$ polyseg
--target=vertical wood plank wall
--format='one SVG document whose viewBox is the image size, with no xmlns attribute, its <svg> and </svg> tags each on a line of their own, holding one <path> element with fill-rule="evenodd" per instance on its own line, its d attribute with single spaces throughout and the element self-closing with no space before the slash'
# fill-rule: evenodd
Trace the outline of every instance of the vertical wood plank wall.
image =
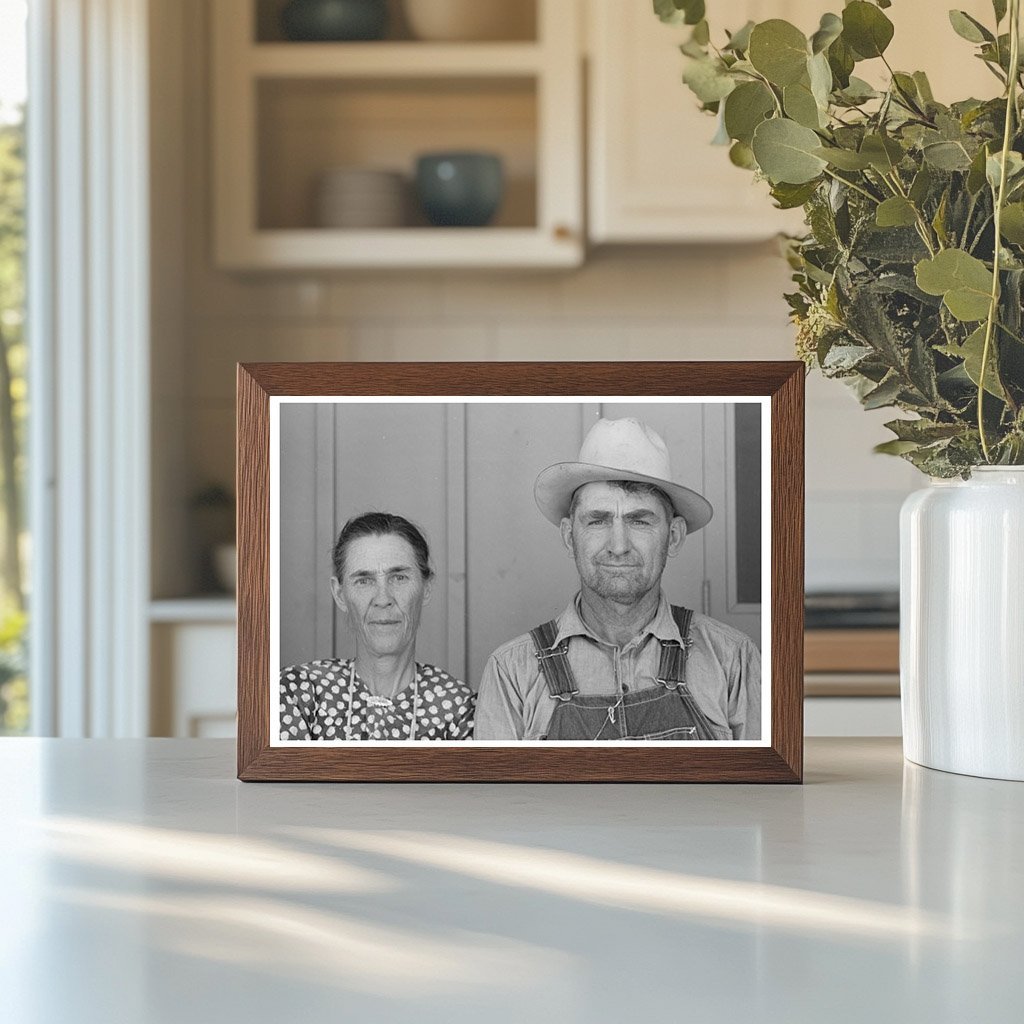
<svg viewBox="0 0 1024 1024">
<path fill-rule="evenodd" d="M 561 544 L 558 529 L 541 516 L 532 497 L 537 472 L 554 462 L 575 460 L 585 431 L 600 417 L 641 417 L 667 440 L 676 477 L 707 495 L 724 521 L 729 495 L 711 493 L 708 482 L 723 480 L 720 445 L 707 445 L 705 420 L 724 416 L 726 406 L 711 404 L 472 403 L 464 404 L 407 403 L 281 405 L 281 660 L 286 664 L 354 653 L 353 639 L 330 597 L 331 551 L 338 530 L 349 517 L 370 510 L 396 512 L 415 522 L 427 536 L 436 573 L 417 641 L 417 659 L 440 665 L 476 685 L 487 657 L 499 644 L 558 614 L 578 588 L 575 567 Z M 665 571 L 664 586 L 671 601 L 700 609 L 707 562 L 703 532 L 690 537 Z M 728 543 L 728 531 L 720 531 L 721 542 Z"/>
</svg>

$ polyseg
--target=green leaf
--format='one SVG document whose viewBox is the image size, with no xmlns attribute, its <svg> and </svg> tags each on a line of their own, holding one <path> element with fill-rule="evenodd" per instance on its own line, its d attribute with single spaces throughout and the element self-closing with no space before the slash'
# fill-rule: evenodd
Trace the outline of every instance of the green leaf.
<svg viewBox="0 0 1024 1024">
<path fill-rule="evenodd" d="M 857 105 L 878 97 L 881 94 L 868 83 L 855 76 L 850 76 L 847 86 L 841 90 L 841 95 L 844 100 L 852 104 Z"/>
<path fill-rule="evenodd" d="M 735 82 L 716 60 L 706 59 L 689 59 L 683 74 L 683 81 L 704 104 L 720 101 L 730 94 L 736 86 Z"/>
<path fill-rule="evenodd" d="M 921 206 L 927 197 L 930 191 L 934 180 L 934 176 L 927 164 L 922 164 L 920 169 L 915 176 L 908 194 L 909 199 L 917 206 Z"/>
<path fill-rule="evenodd" d="M 706 44 L 700 44 L 696 39 L 691 38 L 679 46 L 679 50 L 684 56 L 695 59 L 710 59 Z"/>
<path fill-rule="evenodd" d="M 725 126 L 731 138 L 749 145 L 756 127 L 775 110 L 775 101 L 770 89 L 761 82 L 747 82 L 739 84 L 725 101 Z"/>
<path fill-rule="evenodd" d="M 1002 211 L 1000 228 L 1002 237 L 1009 242 L 1019 245 L 1024 246 L 1024 203 L 1014 203 L 1006 206 Z"/>
<path fill-rule="evenodd" d="M 746 53 L 749 47 L 751 33 L 755 25 L 755 21 L 748 21 L 743 27 L 730 35 L 729 41 L 724 48 L 739 53 Z"/>
<path fill-rule="evenodd" d="M 811 36 L 811 43 L 812 53 L 816 55 L 826 50 L 839 37 L 843 30 L 843 23 L 841 18 L 834 14 L 826 13 L 821 16 L 819 29 Z"/>
<path fill-rule="evenodd" d="M 841 36 L 828 48 L 827 53 L 830 66 L 837 88 L 844 89 L 850 84 L 851 76 L 855 66 L 855 57 L 852 51 Z"/>
<path fill-rule="evenodd" d="M 823 114 L 822 125 L 827 124 L 827 117 L 831 92 L 833 87 L 833 77 L 826 55 L 820 54 L 811 57 L 807 63 L 807 69 L 811 92 L 814 97 L 818 107 Z"/>
<path fill-rule="evenodd" d="M 918 94 L 917 85 L 912 76 L 901 72 L 895 72 L 892 77 L 892 84 L 895 88 L 899 98 L 905 105 L 921 106 L 921 100 Z"/>
<path fill-rule="evenodd" d="M 910 226 L 916 223 L 917 215 L 914 206 L 909 200 L 899 196 L 895 196 L 885 200 L 875 209 L 875 223 L 879 228 Z"/>
<path fill-rule="evenodd" d="M 705 17 L 705 0 L 653 0 L 653 10 L 662 22 L 669 24 L 680 24 L 695 25 Z"/>
<path fill-rule="evenodd" d="M 799 82 L 786 86 L 783 90 L 783 105 L 786 115 L 798 124 L 811 129 L 819 129 L 824 123 L 822 115 L 808 82 Z"/>
<path fill-rule="evenodd" d="M 684 23 L 690 25 L 696 25 L 706 17 L 705 0 L 683 0 L 685 12 Z"/>
<path fill-rule="evenodd" d="M 879 134 L 870 134 L 865 136 L 862 142 L 860 152 L 869 162 L 872 167 L 884 173 L 890 173 L 894 171 L 904 156 L 904 152 L 900 144 L 893 139 Z"/>
<path fill-rule="evenodd" d="M 735 141 L 731 147 L 729 153 L 729 157 L 732 164 L 747 170 L 758 170 L 757 163 L 752 150 L 749 145 L 741 141 Z"/>
<path fill-rule="evenodd" d="M 962 424 L 952 423 L 941 423 L 923 418 L 916 420 L 908 420 L 900 419 L 888 422 L 884 426 L 896 435 L 899 440 L 916 442 L 920 444 L 927 444 L 957 436 L 963 429 Z"/>
<path fill-rule="evenodd" d="M 814 154 L 825 160 L 831 165 L 845 171 L 854 171 L 866 169 L 871 166 L 870 160 L 865 156 L 855 151 L 832 147 L 819 147 L 814 150 Z"/>
<path fill-rule="evenodd" d="M 795 26 L 781 19 L 770 19 L 755 26 L 752 31 L 748 51 L 748 58 L 755 68 L 770 82 L 781 87 L 796 83 L 804 74 L 809 53 L 807 39 Z"/>
<path fill-rule="evenodd" d="M 803 206 L 816 192 L 818 185 L 817 180 L 797 185 L 786 183 L 775 184 L 771 189 L 771 194 L 779 209 L 791 209 Z"/>
<path fill-rule="evenodd" d="M 671 24 L 676 23 L 682 23 L 684 16 L 684 11 L 672 0 L 653 0 L 653 8 L 654 12 L 662 22 Z"/>
<path fill-rule="evenodd" d="M 717 126 L 715 134 L 710 141 L 711 145 L 720 146 L 728 146 L 732 143 L 725 126 L 723 112 L 720 104 L 717 119 Z"/>
<path fill-rule="evenodd" d="M 857 56 L 863 59 L 875 58 L 882 55 L 893 38 L 894 30 L 892 22 L 874 5 L 863 0 L 853 0 L 843 10 L 843 38 Z"/>
<path fill-rule="evenodd" d="M 949 205 L 950 193 L 949 189 L 944 190 L 936 211 L 931 223 L 941 246 L 946 247 L 949 242 L 948 234 L 946 228 L 946 221 Z"/>
<path fill-rule="evenodd" d="M 959 36 L 973 43 L 980 44 L 987 41 L 993 42 L 996 36 L 975 19 L 965 12 L 957 10 L 949 10 L 949 19 L 953 28 Z"/>
<path fill-rule="evenodd" d="M 964 322 L 973 322 L 987 317 L 989 309 L 992 274 L 982 261 L 959 249 L 946 249 L 930 259 L 923 260 L 916 265 L 915 271 L 918 287 L 927 294 L 943 296 L 944 302 L 954 317 Z"/>
<path fill-rule="evenodd" d="M 1007 152 L 1006 167 L 1006 180 L 1008 189 L 1012 190 L 1017 179 L 1024 175 L 1024 157 L 1015 151 Z M 986 162 L 986 177 L 994 192 L 998 189 L 1003 163 L 1003 155 L 1001 151 L 990 155 Z"/>
<path fill-rule="evenodd" d="M 814 131 L 783 118 L 764 121 L 758 125 L 753 135 L 752 148 L 760 169 L 772 183 L 804 184 L 818 178 L 827 164 L 814 151 L 820 146 L 820 140 Z"/>
<path fill-rule="evenodd" d="M 988 155 L 988 149 L 982 146 L 972 159 L 966 181 L 966 187 L 970 195 L 975 196 L 986 185 L 986 166 Z"/>
<path fill-rule="evenodd" d="M 953 358 L 963 359 L 963 368 L 975 386 L 980 386 L 982 363 L 984 351 L 985 325 L 981 325 L 959 346 L 937 346 L 937 350 Z M 989 357 L 985 371 L 985 391 L 1005 401 L 1006 395 L 997 373 L 995 345 L 993 341 L 990 345 Z"/>
<path fill-rule="evenodd" d="M 940 170 L 951 171 L 959 171 L 968 170 L 971 165 L 971 158 L 960 142 L 942 140 L 925 144 L 922 148 L 922 154 L 925 160 L 934 167 Z"/>
<path fill-rule="evenodd" d="M 904 440 L 891 440 L 873 446 L 873 452 L 879 454 L 885 454 L 901 456 L 920 447 L 919 442 Z"/>
<path fill-rule="evenodd" d="M 912 77 L 917 87 L 918 94 L 925 103 L 934 103 L 934 96 L 926 72 L 918 71 L 913 73 Z"/>
<path fill-rule="evenodd" d="M 866 411 L 893 405 L 899 396 L 902 389 L 902 383 L 899 377 L 894 374 L 862 397 L 861 401 Z"/>
</svg>

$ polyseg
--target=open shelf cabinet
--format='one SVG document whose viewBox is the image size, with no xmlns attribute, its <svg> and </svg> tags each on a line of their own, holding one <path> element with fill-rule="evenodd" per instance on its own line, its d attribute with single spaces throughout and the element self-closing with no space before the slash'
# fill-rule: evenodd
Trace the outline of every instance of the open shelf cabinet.
<svg viewBox="0 0 1024 1024">
<path fill-rule="evenodd" d="M 328 43 L 287 42 L 274 35 L 274 8 L 256 0 L 220 0 L 212 7 L 214 107 L 212 121 L 214 193 L 213 230 L 217 265 L 238 270 L 367 267 L 422 267 L 575 266 L 583 260 L 581 68 L 577 4 L 553 0 L 527 0 L 536 26 L 531 38 L 479 43 L 433 43 L 401 38 L 370 42 Z M 416 158 L 425 152 L 480 151 L 501 156 L 506 190 L 498 213 L 486 228 L 431 227 L 417 205 L 412 187 Z M 399 172 L 407 179 L 407 210 L 400 227 L 345 229 L 318 226 L 314 196 L 322 175 L 334 169 L 354 167 Z"/>
</svg>

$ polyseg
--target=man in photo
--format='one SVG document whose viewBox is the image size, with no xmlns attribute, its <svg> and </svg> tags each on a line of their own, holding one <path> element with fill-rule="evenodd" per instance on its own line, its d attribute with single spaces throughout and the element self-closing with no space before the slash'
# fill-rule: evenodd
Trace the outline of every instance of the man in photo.
<svg viewBox="0 0 1024 1024">
<path fill-rule="evenodd" d="M 637 419 L 599 420 L 587 434 L 576 462 L 552 464 L 537 477 L 534 496 L 543 515 L 560 529 L 562 541 L 578 570 L 581 588 L 559 616 L 500 646 L 486 663 L 478 696 L 475 736 L 476 740 L 758 740 L 761 728 L 760 659 L 757 647 L 745 634 L 712 618 L 670 605 L 660 586 L 667 560 L 678 553 L 686 537 L 708 524 L 714 512 L 706 498 L 673 479 L 667 446 L 657 433 Z"/>
</svg>

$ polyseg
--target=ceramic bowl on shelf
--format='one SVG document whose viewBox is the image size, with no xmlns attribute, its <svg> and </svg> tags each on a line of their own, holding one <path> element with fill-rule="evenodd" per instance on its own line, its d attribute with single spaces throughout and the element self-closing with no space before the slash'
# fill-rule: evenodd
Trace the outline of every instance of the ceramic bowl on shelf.
<svg viewBox="0 0 1024 1024">
<path fill-rule="evenodd" d="M 405 175 L 394 171 L 362 167 L 338 167 L 324 172 L 319 181 L 316 198 L 316 224 L 323 228 L 360 229 L 397 228 L 406 224 L 408 185 Z"/>
<path fill-rule="evenodd" d="M 435 226 L 477 227 L 487 225 L 498 211 L 504 194 L 504 176 L 502 160 L 497 154 L 471 151 L 453 152 L 422 154 L 416 164 L 416 188 L 418 199 L 429 222 Z"/>
<path fill-rule="evenodd" d="M 290 0 L 281 11 L 281 26 L 286 39 L 293 41 L 368 41 L 382 38 L 387 28 L 388 16 L 387 0 Z"/>
<path fill-rule="evenodd" d="M 419 0 L 403 0 L 403 6 L 410 29 L 417 38 L 424 41 L 477 41 L 520 40 L 532 37 L 534 14 L 531 0 Z"/>
</svg>

